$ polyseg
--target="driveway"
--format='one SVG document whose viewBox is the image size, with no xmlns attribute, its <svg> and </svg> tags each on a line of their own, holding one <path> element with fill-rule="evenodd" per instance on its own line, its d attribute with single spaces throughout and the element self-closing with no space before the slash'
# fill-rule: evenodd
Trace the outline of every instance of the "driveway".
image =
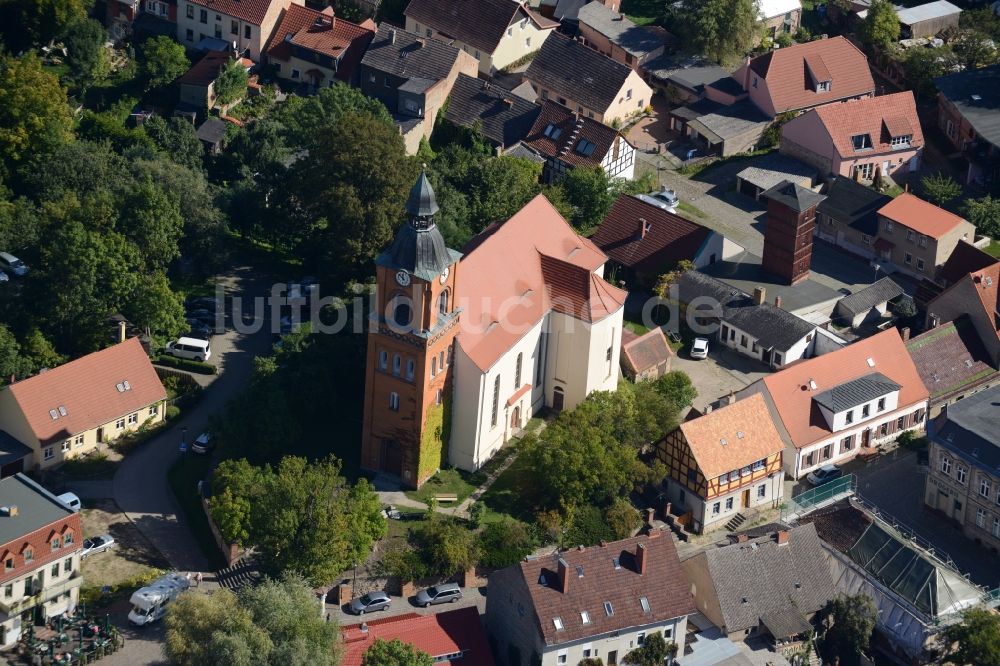
<svg viewBox="0 0 1000 666">
<path fill-rule="evenodd" d="M 727 395 L 732 391 L 738 391 L 760 378 L 768 374 L 764 365 L 730 350 L 717 347 L 715 337 L 710 337 L 710 356 L 706 359 L 691 359 L 685 348 L 672 360 L 671 369 L 686 372 L 698 392 L 692 407 L 703 412 L 706 406 Z"/>
</svg>

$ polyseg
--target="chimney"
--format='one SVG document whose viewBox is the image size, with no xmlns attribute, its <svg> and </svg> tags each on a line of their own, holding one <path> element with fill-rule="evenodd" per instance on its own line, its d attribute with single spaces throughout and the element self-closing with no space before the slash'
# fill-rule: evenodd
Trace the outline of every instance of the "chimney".
<svg viewBox="0 0 1000 666">
<path fill-rule="evenodd" d="M 788 530 L 779 530 L 776 534 L 776 541 L 779 546 L 784 545 L 788 543 L 788 538 L 789 534 Z"/>
<path fill-rule="evenodd" d="M 655 510 L 652 508 L 646 508 L 644 512 L 645 522 L 646 524 L 651 526 L 655 519 Z"/>
<path fill-rule="evenodd" d="M 9 505 L 8 508 L 8 516 L 12 517 L 16 517 L 17 516 L 19 512 L 18 507 L 17 505 Z"/>
<path fill-rule="evenodd" d="M 644 575 L 646 571 L 647 550 L 645 544 L 639 543 L 637 547 L 635 555 L 637 568 L 637 573 Z"/>
<path fill-rule="evenodd" d="M 736 402 L 736 398 L 734 390 L 731 390 L 726 399 L 726 403 L 727 405 L 731 405 L 735 403 Z"/>
<path fill-rule="evenodd" d="M 910 336 L 910 327 L 903 327 L 900 332 L 902 340 L 905 342 L 909 340 Z"/>
<path fill-rule="evenodd" d="M 638 218 L 639 226 L 639 234 L 640 238 L 644 238 L 647 232 L 647 222 L 645 218 Z"/>
<path fill-rule="evenodd" d="M 395 29 L 390 29 L 389 32 L 389 38 L 390 44 L 395 44 L 396 40 L 396 36 L 397 34 Z"/>
<path fill-rule="evenodd" d="M 560 584 L 560 591 L 564 594 L 568 592 L 569 578 L 568 565 L 564 558 L 560 557 L 558 560 L 558 577 Z"/>
<path fill-rule="evenodd" d="M 741 533 L 736 536 L 736 542 L 739 543 L 745 543 L 747 542 L 749 537 L 746 533 Z"/>
<path fill-rule="evenodd" d="M 932 313 L 930 316 L 930 328 L 937 328 L 940 324 L 940 316 L 936 314 Z"/>
<path fill-rule="evenodd" d="M 774 300 L 774 306 L 778 308 L 782 307 L 781 306 L 782 300 L 780 296 L 776 296 Z"/>
<path fill-rule="evenodd" d="M 118 323 L 118 342 L 120 343 L 125 342 L 126 338 L 126 324 L 123 320 Z"/>
<path fill-rule="evenodd" d="M 714 406 L 710 403 L 705 406 L 705 407 L 702 414 L 706 415 L 712 412 Z"/>
<path fill-rule="evenodd" d="M 753 297 L 753 302 L 758 305 L 761 305 L 766 299 L 766 289 L 762 286 L 758 286 L 754 288 Z"/>
<path fill-rule="evenodd" d="M 502 103 L 508 108 L 512 108 L 513 106 L 513 99 L 511 98 L 503 98 Z"/>
<path fill-rule="evenodd" d="M 424 47 L 426 44 L 426 40 L 423 38 L 418 38 L 415 43 L 415 48 L 419 49 Z"/>
</svg>

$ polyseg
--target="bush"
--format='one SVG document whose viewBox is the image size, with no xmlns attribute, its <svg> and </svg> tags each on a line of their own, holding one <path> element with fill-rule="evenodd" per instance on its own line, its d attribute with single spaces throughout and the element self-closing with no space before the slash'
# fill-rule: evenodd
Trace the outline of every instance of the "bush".
<svg viewBox="0 0 1000 666">
<path fill-rule="evenodd" d="M 110 585 L 108 593 L 104 593 L 102 586 L 83 586 L 80 591 L 80 603 L 88 608 L 96 605 L 101 607 L 106 606 L 120 598 L 130 595 L 137 589 L 147 585 L 164 574 L 164 570 L 151 568 L 143 572 L 132 576 L 118 583 Z"/>
<path fill-rule="evenodd" d="M 211 364 L 192 360 L 178 358 L 171 356 L 161 355 L 154 362 L 158 364 L 199 374 L 217 374 L 217 367 Z"/>
<path fill-rule="evenodd" d="M 795 34 L 794 40 L 799 43 L 804 43 L 812 40 L 812 35 L 810 31 L 806 27 L 802 26 L 798 30 Z"/>
<path fill-rule="evenodd" d="M 165 413 L 165 419 L 169 421 L 174 419 L 180 415 L 180 408 L 174 405 L 167 405 Z"/>
<path fill-rule="evenodd" d="M 611 541 L 615 539 L 615 534 L 606 521 L 603 512 L 595 506 L 587 505 L 577 507 L 573 513 L 569 528 L 565 534 L 565 546 L 570 547 L 579 545 L 588 546 L 594 545 L 602 541 Z"/>
<path fill-rule="evenodd" d="M 538 542 L 528 524 L 506 517 L 500 521 L 488 524 L 478 536 L 478 547 L 481 554 L 480 563 L 488 567 L 502 568 L 515 564 L 531 553 Z"/>
<path fill-rule="evenodd" d="M 158 434 L 166 425 L 165 420 L 152 425 L 148 424 L 144 424 L 137 429 L 121 436 L 108 444 L 113 450 L 122 455 L 125 455 Z"/>
<path fill-rule="evenodd" d="M 782 32 L 778 34 L 775 40 L 776 45 L 782 48 L 786 48 L 792 45 L 792 38 L 790 34 Z"/>
<path fill-rule="evenodd" d="M 386 551 L 374 568 L 378 576 L 399 578 L 402 582 L 412 582 L 428 575 L 428 571 L 419 554 L 410 547 L 402 547 Z"/>
</svg>

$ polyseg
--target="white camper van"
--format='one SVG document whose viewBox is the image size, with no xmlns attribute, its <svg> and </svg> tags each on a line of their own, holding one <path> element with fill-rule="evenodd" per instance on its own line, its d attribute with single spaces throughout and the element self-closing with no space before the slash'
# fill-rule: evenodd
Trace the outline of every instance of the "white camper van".
<svg viewBox="0 0 1000 666">
<path fill-rule="evenodd" d="M 164 616 L 168 605 L 182 592 L 190 587 L 190 580 L 184 575 L 175 572 L 169 573 L 154 581 L 150 585 L 140 588 L 131 596 L 130 601 L 133 607 L 128 616 L 129 620 L 134 624 L 141 626 L 153 623 Z"/>
</svg>

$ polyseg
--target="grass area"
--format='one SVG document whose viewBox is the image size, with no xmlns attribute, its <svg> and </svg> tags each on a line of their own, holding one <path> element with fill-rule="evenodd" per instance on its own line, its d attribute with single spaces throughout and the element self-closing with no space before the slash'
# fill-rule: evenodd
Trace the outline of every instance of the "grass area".
<svg viewBox="0 0 1000 666">
<path fill-rule="evenodd" d="M 629 19 L 638 25 L 644 25 L 656 23 L 660 18 L 663 13 L 664 7 L 662 0 L 623 0 L 620 9 Z"/>
<path fill-rule="evenodd" d="M 439 503 L 439 506 L 449 507 L 457 505 L 466 499 L 477 487 L 473 475 L 454 468 L 442 470 L 428 480 L 419 490 L 406 492 L 406 496 L 413 500 L 428 503 L 436 495 L 443 495 L 452 494 L 458 497 L 457 502 Z"/>
<path fill-rule="evenodd" d="M 102 453 L 93 454 L 69 459 L 59 467 L 59 472 L 69 478 L 76 479 L 84 479 L 110 477 L 117 466 L 117 462 L 110 460 L 106 454 Z"/>
<path fill-rule="evenodd" d="M 648 332 L 650 329 L 639 322 L 626 320 L 622 323 L 624 327 L 637 335 L 642 335 Z"/>
<path fill-rule="evenodd" d="M 692 204 L 682 200 L 678 202 L 677 207 L 682 214 L 687 213 L 684 216 L 690 219 L 693 217 L 698 218 L 703 218 L 708 217 L 706 213 Z"/>
<path fill-rule="evenodd" d="M 212 461 L 208 456 L 185 455 L 174 462 L 167 474 L 168 482 L 179 504 L 190 529 L 199 545 L 200 549 L 214 570 L 220 569 L 225 565 L 209 525 L 207 517 L 202 507 L 201 500 L 197 492 L 197 483 L 206 477 Z"/>
<path fill-rule="evenodd" d="M 537 489 L 532 486 L 525 468 L 524 458 L 519 457 L 502 473 L 479 500 L 488 510 L 486 521 L 497 518 L 501 514 L 506 514 L 527 522 L 532 522 L 534 518 L 534 509 Z"/>
<path fill-rule="evenodd" d="M 894 185 L 891 187 L 887 188 L 884 194 L 894 198 L 898 196 L 904 192 L 904 189 L 898 185 Z"/>
<path fill-rule="evenodd" d="M 996 258 L 1000 259 L 1000 243 L 995 242 L 991 242 L 991 244 L 982 249 L 987 253 Z"/>
</svg>

